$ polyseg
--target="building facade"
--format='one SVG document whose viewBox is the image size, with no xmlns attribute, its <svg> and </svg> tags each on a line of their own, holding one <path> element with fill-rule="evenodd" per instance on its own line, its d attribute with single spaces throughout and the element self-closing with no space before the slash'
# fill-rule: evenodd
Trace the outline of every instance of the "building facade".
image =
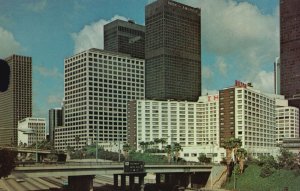
<svg viewBox="0 0 300 191">
<path fill-rule="evenodd" d="M 18 145 L 26 144 L 28 146 L 32 145 L 34 143 L 44 141 L 46 138 L 45 130 L 46 128 L 46 123 L 44 118 L 35 118 L 30 117 L 23 119 L 18 122 L 18 130 L 19 128 L 18 135 Z M 27 132 L 25 131 L 29 129 L 30 129 L 34 130 L 31 132 Z"/>
<path fill-rule="evenodd" d="M 276 104 L 275 100 L 279 98 L 286 102 L 282 96 L 265 94 L 242 82 L 236 81 L 235 85 L 219 91 L 218 95 L 200 96 L 197 102 L 179 101 L 170 100 L 166 101 L 148 100 L 132 100 L 128 105 L 128 143 L 132 146 L 139 150 L 143 149 L 140 145 L 141 142 L 152 142 L 156 139 L 165 139 L 167 144 L 178 143 L 184 148 L 180 157 L 193 161 L 198 161 L 199 154 L 204 154 L 215 162 L 219 162 L 226 156 L 226 152 L 223 147 L 225 141 L 233 137 L 241 139 L 242 147 L 246 149 L 251 156 L 256 157 L 263 155 L 271 155 L 276 156 L 278 151 L 276 140 L 277 133 L 276 124 Z M 294 123 L 297 118 L 295 113 Z M 294 133 L 298 133 L 296 129 Z"/>
<path fill-rule="evenodd" d="M 276 140 L 277 144 L 281 145 L 283 143 L 283 139 L 295 138 L 299 138 L 299 122 L 298 124 L 299 118 L 299 109 L 295 107 L 289 106 L 288 105 L 288 100 L 284 100 L 283 95 L 281 99 L 276 99 Z"/>
<path fill-rule="evenodd" d="M 63 126 L 63 110 L 64 109 L 60 108 L 49 109 L 49 140 L 52 145 L 54 145 L 54 141 L 55 137 L 54 136 L 55 128 L 60 127 L 58 126 Z"/>
<path fill-rule="evenodd" d="M 269 152 L 276 147 L 275 137 L 276 133 L 275 98 L 260 92 L 261 91 L 256 90 L 244 83 L 237 81 L 234 86 L 219 91 L 219 110 L 220 118 L 219 116 L 220 130 L 220 143 L 222 147 L 225 141 L 232 137 L 239 138 L 242 142 L 242 147 L 246 149 L 254 158 L 262 154 L 273 154 Z"/>
<path fill-rule="evenodd" d="M 146 63 L 145 68 L 146 77 L 145 75 L 146 99 L 165 100 L 171 99 L 178 100 L 197 101 L 201 93 L 201 45 L 200 32 L 201 28 L 200 17 L 200 9 L 191 7 L 171 0 L 158 0 L 146 6 L 145 15 L 146 31 L 145 54 Z"/>
<path fill-rule="evenodd" d="M 27 117 L 32 117 L 32 58 L 30 57 L 17 55 L 13 55 L 5 59 L 10 67 L 10 82 L 7 91 L 3 92 L 0 92 L 0 104 L 1 102 L 0 111 L 0 145 L 18 145 L 18 140 L 17 135 L 18 121 Z"/>
<path fill-rule="evenodd" d="M 281 81 L 280 86 L 282 96 L 283 94 L 287 99 L 294 98 L 300 98 L 300 56 L 299 58 L 300 52 L 300 37 L 299 39 L 300 31 L 300 5 L 298 0 L 280 0 L 280 77 Z"/>
<path fill-rule="evenodd" d="M 129 55 L 96 49 L 90 49 L 65 59 L 65 100 L 64 104 L 65 116 L 65 126 L 55 129 L 55 148 L 60 149 L 64 149 L 68 146 L 80 148 L 88 144 L 99 142 L 112 142 L 114 141 L 127 142 L 127 101 L 135 99 L 144 99 L 144 59 L 133 58 Z"/>
<path fill-rule="evenodd" d="M 174 101 L 170 100 L 166 101 L 146 100 L 132 100 L 128 105 L 128 143 L 139 150 L 141 149 L 140 142 L 152 142 L 156 139 L 165 139 L 166 141 L 165 145 L 171 145 L 178 142 L 184 149 L 181 157 L 192 157 L 188 160 L 196 160 L 200 156 L 201 152 L 211 152 L 213 146 L 217 152 L 219 143 L 219 122 L 218 95 L 214 95 L 212 96 L 203 96 L 199 98 L 198 102 L 178 101 Z M 157 145 L 161 149 L 162 145 Z"/>
<path fill-rule="evenodd" d="M 128 54 L 134 57 L 142 59 L 145 59 L 145 26 L 140 25 L 136 24 L 131 20 L 127 21 L 120 20 L 116 20 L 104 25 L 104 50 L 112 51 L 117 52 Z"/>
</svg>

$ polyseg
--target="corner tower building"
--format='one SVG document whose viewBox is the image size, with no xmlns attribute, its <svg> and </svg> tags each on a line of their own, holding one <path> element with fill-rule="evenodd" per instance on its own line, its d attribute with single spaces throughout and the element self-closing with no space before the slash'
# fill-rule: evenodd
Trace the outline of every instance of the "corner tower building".
<svg viewBox="0 0 300 191">
<path fill-rule="evenodd" d="M 145 61 L 146 59 L 145 70 L 146 77 L 145 75 L 146 98 L 149 99 L 166 100 L 170 99 L 179 100 L 197 101 L 201 93 L 201 45 L 200 32 L 201 28 L 200 17 L 200 9 L 191 7 L 171 0 L 158 0 L 146 6 L 145 20 L 146 24 Z"/>
<path fill-rule="evenodd" d="M 30 57 L 17 55 L 13 55 L 5 59 L 10 67 L 10 82 L 7 91 L 0 93 L 0 145 L 17 145 L 18 138 L 17 137 L 18 133 L 17 131 L 18 125 L 18 121 L 28 117 L 32 117 L 32 58 Z"/>
<path fill-rule="evenodd" d="M 287 99 L 294 98 L 300 98 L 300 56 L 299 58 L 300 52 L 300 5 L 298 0 L 281 0 L 280 3 L 280 60 L 280 64 L 281 94 L 285 96 Z"/>
</svg>

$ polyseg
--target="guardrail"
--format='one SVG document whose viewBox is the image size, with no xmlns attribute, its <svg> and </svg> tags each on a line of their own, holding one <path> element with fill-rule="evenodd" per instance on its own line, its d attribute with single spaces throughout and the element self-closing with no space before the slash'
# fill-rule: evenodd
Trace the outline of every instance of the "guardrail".
<svg viewBox="0 0 300 191">
<path fill-rule="evenodd" d="M 68 166 L 100 166 L 119 165 L 124 165 L 124 162 L 113 162 L 115 161 L 109 162 L 54 162 L 50 161 L 44 162 L 40 162 L 36 163 L 35 161 L 27 161 L 23 162 L 19 161 L 15 163 L 18 166 L 38 166 L 36 167 L 43 166 L 57 166 L 61 165 Z M 166 163 L 160 162 L 162 163 L 145 163 L 145 166 L 157 165 L 172 166 L 201 166 L 212 166 L 210 165 L 202 165 L 199 163 Z"/>
</svg>

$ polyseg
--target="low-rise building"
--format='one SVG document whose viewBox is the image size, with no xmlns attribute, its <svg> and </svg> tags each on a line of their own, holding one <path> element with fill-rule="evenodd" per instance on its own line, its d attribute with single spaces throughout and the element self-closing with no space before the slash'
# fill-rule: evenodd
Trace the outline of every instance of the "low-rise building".
<svg viewBox="0 0 300 191">
<path fill-rule="evenodd" d="M 24 119 L 23 119 L 18 122 L 18 144 L 25 144 L 28 146 L 32 145 L 34 143 L 44 141 L 46 137 L 45 138 L 45 133 L 46 123 L 44 118 L 37 118 L 29 117 Z"/>
</svg>

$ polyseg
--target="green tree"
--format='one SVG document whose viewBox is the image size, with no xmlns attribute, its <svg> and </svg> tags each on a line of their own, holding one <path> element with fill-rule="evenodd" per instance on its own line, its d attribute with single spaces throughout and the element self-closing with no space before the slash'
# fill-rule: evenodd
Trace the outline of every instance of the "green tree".
<svg viewBox="0 0 300 191">
<path fill-rule="evenodd" d="M 123 152 L 125 160 L 128 160 L 128 156 L 130 156 L 128 154 L 131 148 L 129 144 L 127 143 L 123 145 Z"/>
<path fill-rule="evenodd" d="M 278 157 L 279 167 L 282 168 L 291 170 L 296 168 L 298 166 L 296 162 L 297 160 L 297 159 L 296 155 L 286 149 L 282 148 L 280 150 L 280 155 Z"/>
<path fill-rule="evenodd" d="M 143 141 L 139 143 L 140 146 L 143 152 L 146 150 L 146 143 Z"/>
<path fill-rule="evenodd" d="M 162 143 L 162 148 L 164 148 L 164 144 L 166 143 L 166 139 L 162 138 L 160 140 L 161 145 Z"/>
<path fill-rule="evenodd" d="M 166 145 L 165 150 L 165 151 L 167 154 L 168 159 L 168 163 L 172 162 L 171 161 L 171 157 L 172 149 L 171 145 Z"/>
<path fill-rule="evenodd" d="M 247 151 L 243 148 L 238 148 L 236 152 L 236 154 L 239 164 L 239 168 L 241 175 L 244 171 L 244 168 L 245 160 L 247 156 Z"/>
<path fill-rule="evenodd" d="M 225 148 L 226 152 L 226 156 L 227 172 L 227 176 L 229 176 L 230 172 L 230 166 L 232 162 L 236 162 L 234 161 L 233 160 L 232 155 L 235 155 L 237 150 L 241 145 L 241 140 L 237 138 L 232 137 L 232 138 L 229 139 L 224 142 L 223 147 Z"/>
<path fill-rule="evenodd" d="M 174 147 L 173 150 L 174 148 L 176 162 L 178 162 L 179 154 L 180 156 L 180 151 L 183 151 L 183 149 L 179 143 L 174 143 Z"/>
<path fill-rule="evenodd" d="M 15 161 L 16 161 L 17 153 L 18 152 L 7 149 L 0 149 L 0 180 L 3 177 L 7 177 L 15 167 L 16 166 Z"/>
<path fill-rule="evenodd" d="M 210 163 L 211 159 L 207 157 L 206 156 L 206 155 L 202 153 L 201 155 L 200 153 L 200 157 L 199 155 L 198 159 L 200 163 L 206 163 L 204 164 L 209 163 Z"/>
</svg>

